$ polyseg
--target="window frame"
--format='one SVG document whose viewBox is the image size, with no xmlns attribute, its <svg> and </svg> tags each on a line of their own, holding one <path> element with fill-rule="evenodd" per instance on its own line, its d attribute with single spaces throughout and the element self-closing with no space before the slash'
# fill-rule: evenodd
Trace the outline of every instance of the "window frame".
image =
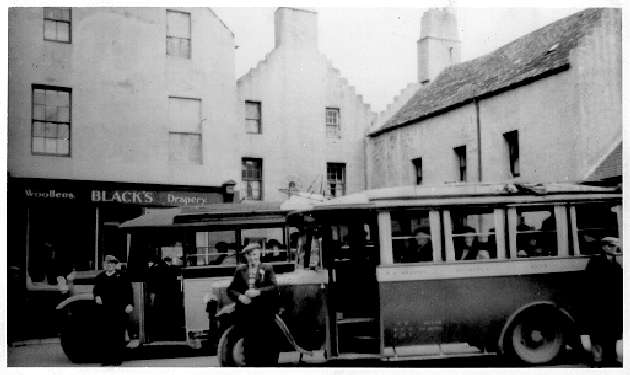
<svg viewBox="0 0 630 375">
<path fill-rule="evenodd" d="M 262 124 L 262 102 L 258 100 L 245 100 L 245 120 L 246 134 L 258 135 L 263 133 Z M 249 105 L 257 105 L 258 119 L 252 118 L 247 118 L 247 112 L 248 114 L 247 107 Z M 256 120 L 257 124 L 258 132 L 251 132 L 249 129 L 247 124 L 248 120 Z"/>
<path fill-rule="evenodd" d="M 43 19 L 42 26 L 42 32 L 43 40 L 48 41 L 67 44 L 72 44 L 72 7 L 43 7 L 42 10 L 43 11 L 42 18 Z M 52 39 L 46 38 L 46 21 L 50 21 L 55 22 L 55 24 L 59 23 L 63 23 L 68 24 L 68 40 Z M 69 13 L 68 20 L 59 19 L 53 18 L 48 18 L 46 15 L 46 9 L 68 9 Z"/>
<path fill-rule="evenodd" d="M 327 162 L 326 167 L 326 178 L 327 182 L 326 189 L 327 194 L 331 196 L 338 197 L 343 196 L 347 194 L 347 164 L 338 162 Z M 341 180 L 337 179 L 334 180 L 336 185 L 335 190 L 337 192 L 340 190 L 336 187 L 339 185 L 339 181 L 341 181 L 342 191 L 341 195 L 338 194 L 332 195 L 330 186 L 331 184 L 330 173 L 330 169 L 336 167 L 341 168 L 341 172 L 342 176 Z M 336 176 L 338 171 L 335 171 Z"/>
<path fill-rule="evenodd" d="M 192 16 L 191 12 L 187 12 L 179 10 L 171 9 L 166 9 L 166 35 L 165 39 L 166 45 L 166 56 L 169 56 L 188 60 L 192 60 Z M 169 20 L 168 13 L 177 13 L 184 14 L 188 16 L 188 38 L 184 38 L 176 36 L 169 34 Z M 170 54 L 168 46 L 169 38 L 174 38 L 180 40 L 188 40 L 188 53 L 186 57 L 180 54 Z"/>
<path fill-rule="evenodd" d="M 412 159 L 412 164 L 414 169 L 415 177 L 415 185 L 422 185 L 423 181 L 423 161 L 422 157 L 419 157 Z M 419 171 L 420 173 L 417 172 Z"/>
<path fill-rule="evenodd" d="M 326 136 L 330 138 L 341 138 L 341 124 L 340 117 L 341 119 L 340 112 L 341 112 L 339 107 L 331 106 L 327 106 L 325 109 L 325 116 Z M 328 117 L 329 111 L 336 114 L 335 119 L 337 123 L 333 125 L 328 123 L 329 115 Z"/>
<path fill-rule="evenodd" d="M 503 136 L 506 143 L 508 155 L 509 171 L 512 178 L 516 178 L 520 177 L 520 155 L 519 134 L 519 130 L 513 130 L 504 133 Z"/>
<path fill-rule="evenodd" d="M 459 146 L 452 148 L 455 154 L 456 166 L 456 180 L 459 182 L 467 182 L 467 150 L 466 145 L 461 145 L 463 146 Z"/>
<path fill-rule="evenodd" d="M 31 132 L 30 136 L 31 144 L 31 155 L 36 156 L 72 157 L 72 88 L 40 84 L 31 84 Z M 35 100 L 34 96 L 37 89 L 44 90 L 59 91 L 68 93 L 68 122 L 60 121 L 50 121 L 35 119 Z M 35 122 L 54 123 L 58 126 L 60 124 L 68 124 L 68 150 L 67 154 L 56 153 L 38 152 L 34 151 L 34 146 Z"/>
<path fill-rule="evenodd" d="M 563 257 L 569 256 L 569 236 L 568 209 L 566 203 L 539 203 L 541 204 L 521 205 L 516 205 L 508 207 L 508 221 L 509 255 L 510 259 L 543 259 Z M 544 210 L 551 209 L 555 220 L 556 242 L 557 255 L 549 255 L 529 257 L 518 257 L 517 235 L 518 217 L 518 212 Z"/>
<path fill-rule="evenodd" d="M 264 177 L 263 160 L 262 158 L 248 157 L 241 157 L 241 182 L 250 181 L 260 181 L 260 196 L 258 199 L 248 198 L 246 188 L 243 193 L 242 198 L 243 200 L 247 200 L 260 201 L 264 200 L 264 192 L 263 185 Z M 260 179 L 246 178 L 243 174 L 245 171 L 244 167 L 246 162 L 254 162 L 258 163 L 258 167 L 260 172 Z"/>
<path fill-rule="evenodd" d="M 451 262 L 476 262 L 481 261 L 485 262 L 503 260 L 507 259 L 505 236 L 505 209 L 500 207 L 475 207 L 457 206 L 452 209 L 446 209 L 442 211 L 446 261 Z M 455 234 L 451 231 L 453 230 L 451 215 L 451 210 L 468 210 L 474 214 L 485 210 L 486 208 L 488 211 L 483 213 L 488 213 L 492 212 L 494 220 L 494 232 L 496 249 L 496 258 L 471 260 L 457 259 L 453 239 L 457 237 L 464 237 L 460 234 Z M 484 232 L 475 232 L 477 234 Z M 490 232 L 484 234 L 490 235 Z"/>
<path fill-rule="evenodd" d="M 169 123 L 169 163 L 183 163 L 197 165 L 204 165 L 204 159 L 203 136 L 202 120 L 203 114 L 203 102 L 201 98 L 186 97 L 174 95 L 169 95 L 168 98 L 170 107 L 170 99 L 189 100 L 193 100 L 199 102 L 199 111 L 198 115 L 199 123 L 198 132 L 192 131 L 177 131 L 171 130 L 171 124 Z M 190 161 L 175 160 L 171 160 L 170 155 L 170 136 L 175 134 L 184 136 L 187 135 L 195 135 L 199 136 L 200 148 L 200 159 L 199 163 Z M 170 112 L 169 114 L 169 120 L 170 122 Z"/>
</svg>

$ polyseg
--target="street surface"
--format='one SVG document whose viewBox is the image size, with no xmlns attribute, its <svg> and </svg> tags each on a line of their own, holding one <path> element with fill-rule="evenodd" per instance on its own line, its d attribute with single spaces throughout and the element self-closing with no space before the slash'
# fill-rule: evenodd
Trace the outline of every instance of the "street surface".
<svg viewBox="0 0 630 375">
<path fill-rule="evenodd" d="M 337 360 L 324 363 L 320 352 L 313 357 L 305 357 L 304 362 L 299 363 L 299 355 L 295 353 L 281 353 L 279 367 L 461 367 L 511 367 L 506 363 L 502 362 L 500 358 L 493 355 L 471 355 L 454 358 L 412 359 L 401 359 L 394 361 L 366 360 Z M 183 346 L 173 346 L 169 347 L 146 347 L 135 349 L 123 363 L 123 367 L 218 367 L 217 356 L 205 356 L 199 352 L 195 352 Z M 100 367 L 100 363 L 86 363 L 78 364 L 70 362 L 64 354 L 58 341 L 53 339 L 36 343 L 9 345 L 7 363 L 9 367 Z M 578 359 L 568 357 L 560 363 L 549 367 L 587 367 L 584 362 Z"/>
</svg>

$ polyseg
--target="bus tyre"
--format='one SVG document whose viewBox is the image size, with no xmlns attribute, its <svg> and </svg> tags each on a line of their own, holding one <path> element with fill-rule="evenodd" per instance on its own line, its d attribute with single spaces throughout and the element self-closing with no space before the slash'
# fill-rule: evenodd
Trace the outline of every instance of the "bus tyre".
<svg viewBox="0 0 630 375">
<path fill-rule="evenodd" d="M 558 311 L 550 307 L 541 307 L 526 310 L 517 315 L 508 328 L 504 337 L 503 347 L 505 355 L 522 363 L 529 364 L 541 364 L 548 363 L 556 359 L 564 347 L 566 342 L 565 321 Z"/>
<path fill-rule="evenodd" d="M 218 344 L 217 352 L 218 364 L 223 367 L 232 367 L 245 366 L 244 345 L 244 340 L 243 336 L 235 326 L 231 326 L 223 332 Z"/>
</svg>

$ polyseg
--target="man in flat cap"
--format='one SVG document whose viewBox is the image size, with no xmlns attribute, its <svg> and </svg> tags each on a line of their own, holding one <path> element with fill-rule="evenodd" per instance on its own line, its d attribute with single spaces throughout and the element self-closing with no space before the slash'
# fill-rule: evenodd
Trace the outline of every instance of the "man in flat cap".
<svg viewBox="0 0 630 375">
<path fill-rule="evenodd" d="M 269 265 L 260 262 L 262 250 L 259 244 L 251 243 L 243 249 L 247 262 L 236 269 L 233 280 L 227 290 L 228 296 L 236 302 L 236 312 L 237 322 L 244 335 L 244 350 L 246 365 L 259 367 L 274 365 L 277 361 L 278 352 L 276 346 L 278 331 L 275 320 L 278 293 L 276 279 L 273 268 Z"/>
<path fill-rule="evenodd" d="M 622 327 L 622 301 L 623 271 L 616 258 L 620 255 L 619 239 L 613 237 L 605 237 L 600 240 L 601 249 L 600 253 L 592 256 L 586 268 L 587 294 L 588 292 L 587 308 L 589 323 L 593 364 L 598 367 L 604 365 L 615 365 L 617 360 L 616 349 L 617 340 L 621 339 Z"/>
<path fill-rule="evenodd" d="M 104 261 L 104 270 L 96 276 L 93 292 L 95 302 L 100 307 L 99 322 L 99 327 L 101 331 L 100 341 L 101 345 L 102 365 L 117 366 L 121 364 L 124 346 L 125 346 L 125 329 L 129 314 L 133 311 L 132 301 L 133 297 L 131 283 L 117 270 L 118 260 L 114 255 L 106 255 Z"/>
</svg>

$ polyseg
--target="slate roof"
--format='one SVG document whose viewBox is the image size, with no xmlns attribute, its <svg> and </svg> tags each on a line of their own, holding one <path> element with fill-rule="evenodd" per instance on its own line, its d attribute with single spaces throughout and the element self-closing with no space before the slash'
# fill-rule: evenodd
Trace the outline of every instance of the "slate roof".
<svg viewBox="0 0 630 375">
<path fill-rule="evenodd" d="M 559 20 L 517 39 L 482 57 L 446 68 L 431 84 L 420 90 L 389 120 L 380 128 L 373 131 L 369 136 L 374 136 L 405 125 L 431 117 L 471 102 L 476 97 L 481 98 L 488 97 L 513 88 L 527 84 L 547 76 L 552 75 L 569 68 L 569 52 L 576 47 L 580 39 L 598 24 L 604 10 L 600 8 L 591 8 Z"/>
<path fill-rule="evenodd" d="M 614 179 L 620 179 L 620 176 L 622 176 L 622 166 L 623 162 L 622 155 L 622 142 L 619 142 L 618 144 L 604 159 L 595 169 L 592 174 L 587 177 L 586 181 L 604 181 Z"/>
</svg>

